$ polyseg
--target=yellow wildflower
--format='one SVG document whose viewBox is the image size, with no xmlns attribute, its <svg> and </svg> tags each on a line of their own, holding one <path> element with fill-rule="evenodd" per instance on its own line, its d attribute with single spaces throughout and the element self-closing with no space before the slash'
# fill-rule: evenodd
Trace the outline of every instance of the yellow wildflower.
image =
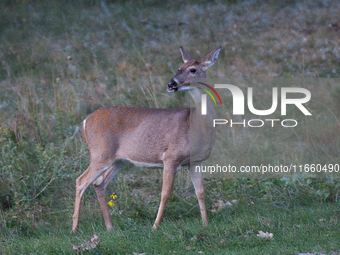
<svg viewBox="0 0 340 255">
<path fill-rule="evenodd" d="M 111 201 L 109 201 L 108 204 L 111 208 L 112 207 L 114 206 L 114 203 Z"/>
<path fill-rule="evenodd" d="M 114 195 L 114 194 L 110 196 L 113 200 L 116 199 L 117 195 Z"/>
</svg>

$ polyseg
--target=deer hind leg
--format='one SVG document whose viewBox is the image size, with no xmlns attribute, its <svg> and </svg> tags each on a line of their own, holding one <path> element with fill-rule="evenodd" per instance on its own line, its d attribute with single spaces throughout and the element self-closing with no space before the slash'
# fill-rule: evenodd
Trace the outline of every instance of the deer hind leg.
<svg viewBox="0 0 340 255">
<path fill-rule="evenodd" d="M 196 195 L 198 199 L 200 210 L 203 222 L 204 225 L 208 225 L 209 222 L 208 219 L 205 203 L 205 196 L 204 192 L 203 179 L 201 175 L 202 174 L 195 173 L 195 176 L 193 176 L 195 164 L 193 164 L 190 166 L 191 170 L 191 179 L 195 189 Z"/>
<path fill-rule="evenodd" d="M 164 212 L 165 206 L 170 196 L 172 191 L 175 178 L 177 171 L 180 166 L 173 166 L 173 164 L 166 164 L 165 162 L 164 166 L 163 175 L 163 180 L 161 197 L 161 201 L 158 212 L 155 222 L 153 226 L 153 229 L 157 229 L 161 223 L 163 214 Z"/>
<path fill-rule="evenodd" d="M 75 232 L 77 231 L 79 224 L 79 220 L 80 204 L 82 196 L 86 190 L 88 186 L 92 183 L 104 172 L 108 170 L 111 166 L 110 164 L 105 164 L 107 165 L 96 163 L 92 161 L 87 169 L 81 176 L 77 178 L 76 183 L 76 191 L 75 206 L 73 218 L 73 226 L 72 231 Z"/>
<path fill-rule="evenodd" d="M 114 231 L 112 220 L 108 209 L 107 202 L 105 196 L 105 190 L 107 186 L 112 180 L 119 172 L 124 166 L 126 164 L 122 161 L 119 161 L 114 163 L 112 167 L 107 171 L 105 172 L 96 180 L 93 183 L 102 212 L 107 230 L 110 231 Z"/>
</svg>

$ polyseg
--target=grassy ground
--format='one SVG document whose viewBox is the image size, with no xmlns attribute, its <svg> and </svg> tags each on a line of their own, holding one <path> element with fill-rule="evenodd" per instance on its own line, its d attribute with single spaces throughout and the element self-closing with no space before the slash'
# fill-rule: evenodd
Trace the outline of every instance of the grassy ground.
<svg viewBox="0 0 340 255">
<path fill-rule="evenodd" d="M 205 179 L 206 199 L 211 224 L 205 228 L 201 225 L 199 210 L 188 172 L 184 168 L 178 173 L 174 191 L 166 208 L 164 223 L 159 231 L 153 231 L 151 227 L 159 205 L 162 175 L 160 169 L 138 169 L 130 165 L 109 185 L 107 199 L 112 193 L 117 195 L 111 210 L 116 232 L 107 234 L 93 187 L 87 190 L 82 203 L 79 234 L 70 234 L 75 190 L 75 179 L 87 168 L 89 156 L 79 131 L 80 122 L 90 113 L 103 106 L 116 105 L 147 107 L 181 107 L 190 105 L 190 98 L 184 93 L 169 94 L 165 92 L 167 81 L 172 78 L 182 61 L 179 52 L 179 44 L 195 57 L 201 57 L 219 46 L 223 46 L 218 62 L 208 73 L 209 77 L 314 78 L 340 78 L 340 30 L 337 26 L 340 21 L 340 5 L 334 1 L 289 1 L 284 4 L 273 1 L 230 1 L 226 3 L 218 1 L 161 2 L 123 1 L 39 1 L 19 0 L 0 2 L 0 154 L 0 252 L 4 254 L 39 254 L 74 253 L 71 245 L 80 246 L 97 234 L 100 244 L 89 252 L 95 254 L 161 254 L 166 253 L 191 254 L 294 254 L 316 252 L 332 254 L 340 251 L 339 224 L 340 212 L 338 199 L 339 184 L 336 178 L 315 179 L 311 178 L 277 179 Z M 301 151 L 302 146 L 308 154 L 329 157 L 333 163 L 339 163 L 339 117 L 340 88 L 332 85 L 322 90 L 329 115 L 316 114 L 314 118 L 323 118 L 325 124 L 315 127 L 316 133 L 305 131 L 299 138 L 290 155 L 302 158 Z M 260 152 L 261 160 L 270 160 L 277 145 L 263 136 L 255 151 L 238 157 L 249 143 L 250 131 L 244 130 L 239 135 L 232 130 L 224 137 L 233 149 L 226 154 L 231 163 L 235 158 L 253 161 L 257 159 L 255 152 Z M 274 238 L 259 238 L 259 231 L 272 233 Z"/>
</svg>

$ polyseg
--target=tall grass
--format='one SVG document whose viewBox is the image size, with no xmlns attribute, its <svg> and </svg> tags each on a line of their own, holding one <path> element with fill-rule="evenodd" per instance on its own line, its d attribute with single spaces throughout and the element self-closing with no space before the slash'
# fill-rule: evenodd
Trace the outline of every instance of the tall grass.
<svg viewBox="0 0 340 255">
<path fill-rule="evenodd" d="M 90 113 L 103 106 L 116 105 L 171 108 L 190 106 L 190 98 L 184 93 L 166 94 L 166 84 L 182 62 L 179 51 L 180 44 L 194 57 L 201 57 L 219 46 L 223 46 L 218 62 L 209 72 L 207 76 L 222 78 L 261 77 L 294 78 L 340 78 L 339 62 L 340 54 L 339 29 L 328 24 L 339 23 L 340 8 L 338 2 L 324 1 L 290 1 L 285 4 L 268 1 L 190 1 L 186 3 L 175 1 L 161 3 L 157 1 L 40 1 L 20 0 L 0 2 L 0 192 L 1 196 L 0 219 L 1 252 L 5 254 L 38 252 L 43 253 L 73 253 L 71 244 L 78 245 L 95 233 L 102 233 L 97 251 L 103 253 L 113 250 L 119 253 L 145 252 L 158 254 L 164 251 L 190 252 L 195 253 L 227 250 L 236 253 L 275 253 L 290 254 L 305 251 L 333 251 L 338 249 L 338 204 L 339 184 L 337 179 L 205 179 L 207 207 L 213 224 L 204 230 L 199 223 L 200 214 L 188 172 L 184 168 L 178 173 L 174 191 L 166 208 L 165 223 L 159 234 L 151 231 L 150 227 L 158 209 L 162 178 L 161 169 L 138 169 L 128 165 L 108 188 L 108 193 L 119 195 L 111 209 L 117 233 L 107 236 L 94 190 L 90 188 L 85 194 L 80 222 L 81 229 L 79 235 L 70 235 L 76 178 L 85 170 L 89 162 L 89 155 L 80 135 L 80 123 Z M 334 122 L 325 122 L 324 126 L 316 127 L 315 135 L 301 139 L 310 155 L 330 154 L 336 162 L 339 158 L 339 126 Z M 247 131 L 240 132 L 227 131 L 226 138 L 231 145 L 228 156 L 231 161 L 240 156 L 252 163 L 256 155 L 239 155 L 252 134 Z M 330 112 L 338 119 L 340 95 L 337 87 L 329 86 L 323 92 Z M 256 149 L 265 157 L 271 157 L 274 142 L 266 144 L 264 140 Z M 272 231 L 277 237 L 274 242 L 257 239 L 258 230 Z M 237 205 L 222 207 L 218 206 L 232 200 L 239 200 Z M 292 156 L 299 157 L 299 149 L 291 151 Z M 141 238 L 143 232 L 147 238 Z"/>
</svg>

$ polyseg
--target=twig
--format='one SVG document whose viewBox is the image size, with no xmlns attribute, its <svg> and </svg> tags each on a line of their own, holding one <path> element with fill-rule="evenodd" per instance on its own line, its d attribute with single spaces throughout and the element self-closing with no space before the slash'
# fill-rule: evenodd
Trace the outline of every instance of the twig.
<svg viewBox="0 0 340 255">
<path fill-rule="evenodd" d="M 15 229 L 14 227 L 11 233 L 7 242 L 9 242 L 12 235 Z"/>
<path fill-rule="evenodd" d="M 36 195 L 35 196 L 33 199 L 34 199 L 42 193 L 52 182 L 53 181 L 57 178 L 54 178 L 56 177 L 52 178 L 48 184 Z"/>
<path fill-rule="evenodd" d="M 188 211 L 185 213 L 187 214 L 191 211 L 196 207 L 198 206 L 198 204 L 194 206 Z"/>
</svg>

